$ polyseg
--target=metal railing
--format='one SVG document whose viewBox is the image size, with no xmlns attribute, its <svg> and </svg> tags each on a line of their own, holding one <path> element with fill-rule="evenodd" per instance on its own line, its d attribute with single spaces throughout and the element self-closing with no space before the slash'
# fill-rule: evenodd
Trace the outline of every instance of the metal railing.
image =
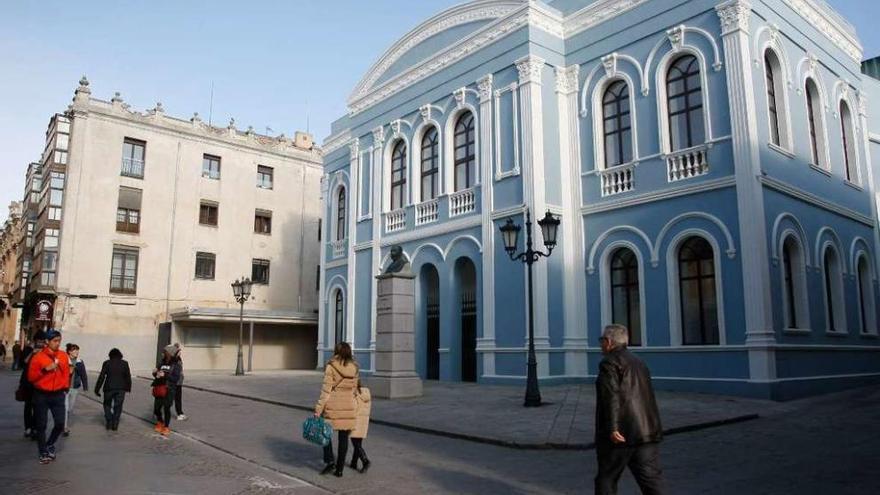
<svg viewBox="0 0 880 495">
<path fill-rule="evenodd" d="M 142 160 L 125 157 L 122 160 L 122 167 L 121 174 L 124 176 L 143 178 L 145 165 L 143 160 Z"/>
</svg>

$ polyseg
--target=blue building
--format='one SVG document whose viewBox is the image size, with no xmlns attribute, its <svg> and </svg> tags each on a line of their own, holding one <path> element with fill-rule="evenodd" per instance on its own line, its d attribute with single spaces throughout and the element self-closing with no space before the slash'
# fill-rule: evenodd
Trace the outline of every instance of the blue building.
<svg viewBox="0 0 880 495">
<path fill-rule="evenodd" d="M 376 280 L 392 245 L 402 245 L 416 275 L 416 369 L 426 379 L 490 383 L 523 382 L 526 373 L 527 291 L 524 267 L 507 256 L 497 229 L 510 217 L 522 225 L 526 208 L 535 220 L 549 210 L 561 219 L 559 245 L 550 257 L 535 264 L 535 328 L 540 380 L 545 383 L 593 378 L 600 358 L 598 339 L 603 326 L 616 321 L 631 328 L 631 347 L 648 362 L 659 387 L 782 399 L 867 382 L 880 378 L 880 342 L 877 321 L 877 208 L 871 156 L 880 150 L 880 83 L 860 73 L 862 50 L 853 28 L 821 0 L 552 0 L 477 0 L 453 7 L 425 21 L 388 49 L 363 78 L 348 100 L 349 114 L 336 121 L 325 144 L 324 235 L 320 281 L 319 361 L 327 359 L 335 341 L 351 341 L 364 370 L 370 371 L 375 341 Z"/>
</svg>

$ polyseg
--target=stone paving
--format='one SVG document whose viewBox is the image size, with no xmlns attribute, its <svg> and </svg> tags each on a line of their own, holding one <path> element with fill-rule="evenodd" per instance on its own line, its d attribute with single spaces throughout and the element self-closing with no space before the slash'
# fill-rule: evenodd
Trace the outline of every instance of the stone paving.
<svg viewBox="0 0 880 495">
<path fill-rule="evenodd" d="M 498 386 L 426 381 L 423 397 L 414 399 L 374 400 L 371 418 L 375 423 L 449 435 L 490 443 L 528 448 L 589 448 L 594 441 L 595 390 L 592 384 L 545 386 L 540 388 L 545 406 L 527 409 L 522 406 L 524 388 L 519 386 Z M 320 390 L 321 373 L 313 371 L 256 372 L 243 377 L 232 376 L 227 372 L 208 372 L 186 371 L 185 386 L 215 392 L 277 403 L 300 409 L 311 410 Z M 657 396 L 665 429 L 674 431 L 739 420 L 774 411 L 784 411 L 790 407 L 785 404 L 770 401 L 675 392 L 658 392 Z"/>
</svg>

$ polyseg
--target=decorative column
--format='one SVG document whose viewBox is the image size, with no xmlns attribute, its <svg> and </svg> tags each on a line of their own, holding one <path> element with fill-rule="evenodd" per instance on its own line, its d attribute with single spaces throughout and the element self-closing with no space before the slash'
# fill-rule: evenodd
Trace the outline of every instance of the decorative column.
<svg viewBox="0 0 880 495">
<path fill-rule="evenodd" d="M 327 328 L 326 319 L 328 316 L 328 303 L 325 292 L 326 290 L 326 262 L 327 244 L 329 240 L 328 232 L 330 224 L 330 219 L 327 213 L 329 209 L 328 194 L 328 186 L 329 178 L 326 173 L 322 176 L 320 184 L 322 211 L 322 231 L 320 250 L 320 263 L 321 269 L 319 275 L 319 312 L 317 354 L 317 369 L 322 369 L 325 361 L 322 357 L 326 344 L 325 333 Z"/>
<path fill-rule="evenodd" d="M 374 276 L 380 274 L 381 256 L 380 243 L 384 221 L 382 207 L 383 171 L 384 166 L 383 159 L 383 147 L 385 139 L 384 127 L 380 126 L 372 130 L 373 138 L 373 147 L 372 176 L 371 185 L 373 197 L 372 206 L 373 210 L 372 217 L 372 247 L 371 252 L 372 256 L 371 269 L 371 332 L 370 336 L 371 366 L 375 370 L 376 317 L 377 311 L 377 280 Z"/>
<path fill-rule="evenodd" d="M 542 83 L 542 73 L 546 60 L 531 54 L 515 62 L 519 75 L 519 92 L 521 108 L 523 163 L 523 196 L 525 205 L 532 210 L 533 229 L 536 233 L 541 231 L 536 220 L 542 218 L 546 209 L 546 196 L 544 178 L 544 145 Z M 534 331 L 538 362 L 538 377 L 549 376 L 549 355 L 546 349 L 549 348 L 548 287 L 548 263 L 537 263 L 534 267 Z M 526 332 L 523 339 L 528 340 Z"/>
<path fill-rule="evenodd" d="M 858 97 L 859 129 L 863 146 L 863 154 L 866 173 L 867 177 L 862 177 L 861 186 L 870 191 L 871 201 L 871 215 L 874 227 L 873 231 L 874 253 L 880 253 L 880 232 L 878 220 L 878 207 L 880 204 L 873 175 L 872 164 L 872 158 L 870 148 L 869 130 L 867 114 L 867 98 L 863 92 L 859 90 Z M 880 274 L 880 257 L 875 255 L 873 258 L 876 272 Z M 854 274 L 857 274 L 857 268 L 853 267 Z"/>
<path fill-rule="evenodd" d="M 749 349 L 750 377 L 752 381 L 770 381 L 776 378 L 775 352 L 773 348 L 775 341 L 770 304 L 771 299 L 769 273 L 768 248 L 765 227 L 765 215 L 762 188 L 758 179 L 761 174 L 758 130 L 750 51 L 749 21 L 751 14 L 751 4 L 745 0 L 730 0 L 717 6 L 716 10 L 720 19 L 725 56 L 737 193 L 743 278 L 743 290 L 746 330 L 746 345 Z"/>
<path fill-rule="evenodd" d="M 493 170 L 492 126 L 493 74 L 488 74 L 477 81 L 480 103 L 479 107 L 481 206 L 481 217 L 483 250 L 482 257 L 482 338 L 477 340 L 477 352 L 481 354 L 483 366 L 482 371 L 483 376 L 495 376 L 495 287 L 494 272 L 495 265 L 494 248 L 496 232 L 492 218 L 494 177 Z"/>
<path fill-rule="evenodd" d="M 360 154 L 359 139 L 355 137 L 350 143 L 350 160 L 348 193 L 346 199 L 348 204 L 346 206 L 347 216 L 347 281 L 348 285 L 346 297 L 346 329 L 347 341 L 351 343 L 352 347 L 356 347 L 355 336 L 356 268 L 354 246 L 356 239 L 357 206 L 359 202 L 360 191 L 358 189 L 360 169 L 359 158 Z"/>
<path fill-rule="evenodd" d="M 581 189 L 578 105 L 579 65 L 574 65 L 569 67 L 556 67 L 556 90 L 559 113 L 559 133 L 560 163 L 564 188 L 563 193 L 563 212 L 562 221 L 563 239 L 562 251 L 565 268 L 564 293 L 565 321 L 563 346 L 565 350 L 565 376 L 587 376 L 587 363 L 586 286 L 584 262 L 583 231 L 583 223 L 580 208 L 582 204 Z"/>
</svg>

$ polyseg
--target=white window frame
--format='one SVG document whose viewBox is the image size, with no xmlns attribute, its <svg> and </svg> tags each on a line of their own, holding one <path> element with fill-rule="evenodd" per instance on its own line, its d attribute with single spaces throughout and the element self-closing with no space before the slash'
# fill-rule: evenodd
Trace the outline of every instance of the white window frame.
<svg viewBox="0 0 880 495">
<path fill-rule="evenodd" d="M 779 251 L 778 255 L 781 292 L 783 300 L 783 328 L 785 332 L 796 333 L 811 333 L 810 324 L 809 297 L 808 298 L 806 274 L 807 270 L 806 245 L 795 230 L 787 229 L 780 234 Z M 799 251 L 796 256 L 792 257 L 791 264 L 792 271 L 791 275 L 793 289 L 795 293 L 792 298 L 795 303 L 794 311 L 801 325 L 793 328 L 789 319 L 788 296 L 788 290 L 785 280 L 785 245 L 790 239 L 795 243 Z"/>
<path fill-rule="evenodd" d="M 844 262 L 840 251 L 833 241 L 827 240 L 822 245 L 820 252 L 820 257 L 818 261 L 821 265 L 821 282 L 824 312 L 825 328 L 827 334 L 836 335 L 844 335 L 848 333 L 845 298 L 844 295 L 844 277 L 845 273 Z M 828 302 L 829 302 L 828 289 L 826 282 L 826 272 L 828 269 L 825 258 L 826 253 L 829 249 L 833 250 L 837 264 L 836 269 L 837 273 L 831 273 L 832 295 L 831 293 L 832 304 L 834 305 L 835 325 L 836 330 L 831 331 Z"/>
<path fill-rule="evenodd" d="M 782 151 L 785 154 L 793 157 L 794 153 L 790 113 L 789 88 L 791 80 L 788 61 L 784 51 L 779 46 L 769 43 L 763 47 L 761 60 L 763 80 L 765 87 L 764 95 L 769 147 Z M 774 80 L 774 93 L 776 98 L 777 122 L 779 129 L 779 144 L 772 143 L 772 130 L 769 113 L 769 95 L 766 87 L 767 77 L 767 65 L 765 61 L 770 54 L 772 62 L 777 66 L 773 68 Z"/>
<path fill-rule="evenodd" d="M 646 317 L 646 300 L 644 271 L 645 263 L 641 252 L 633 242 L 622 240 L 611 243 L 604 249 L 600 257 L 600 272 L 601 316 L 602 327 L 612 324 L 613 312 L 611 290 L 611 255 L 620 248 L 625 248 L 630 250 L 635 254 L 638 265 L 640 310 L 641 327 L 640 329 L 641 341 L 639 348 L 648 348 Z"/>
<path fill-rule="evenodd" d="M 830 155 L 828 143 L 827 125 L 825 115 L 827 108 L 824 90 L 818 78 L 814 74 L 810 73 L 803 78 L 802 85 L 802 89 L 804 96 L 804 109 L 806 118 L 809 119 L 809 113 L 808 98 L 810 98 L 810 94 L 808 90 L 808 85 L 811 81 L 816 91 L 816 100 L 813 105 L 814 115 L 819 122 L 816 122 L 817 154 L 817 159 L 818 163 L 811 163 L 812 167 L 825 172 L 830 172 Z M 812 159 L 812 151 L 808 148 L 808 152 Z M 809 123 L 807 120 L 807 133 L 809 133 Z M 808 137 L 808 146 L 813 146 Z"/>
<path fill-rule="evenodd" d="M 630 76 L 624 72 L 616 71 L 615 73 L 602 77 L 597 83 L 592 94 L 593 122 L 593 138 L 594 157 L 597 170 L 606 170 L 604 146 L 604 109 L 603 100 L 604 94 L 608 87 L 618 81 L 622 81 L 627 85 L 629 94 L 632 156 L 632 160 L 612 167 L 622 167 L 639 161 L 637 123 L 635 99 L 636 101 L 635 86 Z"/>
<path fill-rule="evenodd" d="M 668 118 L 668 97 L 666 81 L 671 64 L 681 56 L 689 54 L 695 56 L 700 67 L 701 89 L 701 94 L 703 101 L 705 136 L 705 142 L 693 146 L 697 147 L 713 141 L 709 92 L 708 71 L 708 65 L 704 55 L 700 50 L 684 44 L 681 48 L 667 52 L 659 62 L 656 74 L 656 97 L 659 121 L 658 125 L 660 144 L 660 153 L 665 155 L 673 153 L 670 143 L 670 132 Z"/>
<path fill-rule="evenodd" d="M 861 335 L 875 336 L 878 334 L 874 286 L 875 278 L 872 269 L 873 265 L 871 256 L 865 250 L 860 250 L 855 254 L 853 269 L 857 292 L 857 302 L 859 309 L 859 323 Z M 864 299 L 868 302 L 867 307 L 862 308 L 862 301 L 858 296 L 859 284 L 865 282 L 860 266 L 863 261 L 867 268 L 866 273 L 866 283 L 867 287 L 862 287 L 864 294 Z M 861 312 L 864 309 L 867 328 L 862 325 Z"/>
</svg>

